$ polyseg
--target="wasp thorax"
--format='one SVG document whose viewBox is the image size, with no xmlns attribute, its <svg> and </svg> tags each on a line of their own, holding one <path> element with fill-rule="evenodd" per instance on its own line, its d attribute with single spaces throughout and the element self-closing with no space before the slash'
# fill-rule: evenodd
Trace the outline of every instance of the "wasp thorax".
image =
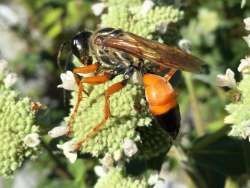
<svg viewBox="0 0 250 188">
<path fill-rule="evenodd" d="M 83 31 L 85 32 L 81 32 L 74 36 L 71 42 L 72 53 L 81 60 L 82 63 L 87 64 L 87 61 L 89 57 L 89 40 L 92 33 L 87 31 Z"/>
</svg>

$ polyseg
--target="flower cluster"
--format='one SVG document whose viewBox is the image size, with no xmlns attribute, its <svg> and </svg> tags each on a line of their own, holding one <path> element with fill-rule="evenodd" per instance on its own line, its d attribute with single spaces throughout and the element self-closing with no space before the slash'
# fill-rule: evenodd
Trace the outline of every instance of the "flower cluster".
<svg viewBox="0 0 250 188">
<path fill-rule="evenodd" d="M 115 161 L 123 157 L 131 157 L 137 154 L 149 158 L 163 152 L 168 150 L 172 140 L 170 136 L 162 129 L 156 125 L 152 125 L 152 117 L 149 112 L 146 101 L 144 97 L 144 92 L 143 88 L 140 84 L 136 84 L 129 82 L 122 90 L 112 95 L 110 99 L 111 116 L 103 126 L 103 128 L 97 132 L 85 143 L 83 143 L 80 149 L 82 153 L 90 153 L 94 156 L 104 156 L 104 154 L 110 154 Z M 77 153 L 75 152 L 77 143 L 83 139 L 97 124 L 101 122 L 104 116 L 104 99 L 103 92 L 111 85 L 118 82 L 122 79 L 122 76 L 118 76 L 107 83 L 95 86 L 84 84 L 84 89 L 89 95 L 84 97 L 80 104 L 79 109 L 73 123 L 73 132 L 72 139 L 62 145 L 58 145 L 58 148 L 62 149 L 65 156 L 72 162 L 76 161 Z M 68 134 L 69 130 L 65 124 L 48 131 L 51 137 L 58 137 Z M 68 77 L 63 82 L 65 89 L 70 88 L 76 83 L 72 77 L 70 85 L 69 81 L 72 74 L 67 73 Z M 74 107 L 76 94 L 72 100 L 72 104 Z M 119 153 L 120 157 L 116 157 Z M 69 121 L 67 117 L 66 122 Z"/>
<path fill-rule="evenodd" d="M 226 110 L 229 114 L 229 115 L 225 117 L 224 122 L 227 124 L 232 124 L 232 128 L 230 132 L 229 131 L 229 135 L 243 138 L 244 139 L 248 138 L 250 140 L 250 104 L 250 96 L 249 98 L 250 88 L 249 84 L 250 82 L 250 59 L 247 55 L 244 59 L 241 59 L 238 69 L 242 76 L 242 80 L 241 81 L 237 83 L 234 77 L 234 72 L 228 68 L 225 75 L 218 75 L 217 78 L 217 83 L 218 85 L 223 87 L 227 87 L 233 90 L 235 94 L 235 102 L 231 103 L 226 106 Z M 250 18 L 245 18 L 244 21 L 245 25 L 245 29 L 250 32 Z M 250 44 L 250 38 L 248 35 L 247 37 L 243 37 L 245 41 L 249 44 Z"/>
<path fill-rule="evenodd" d="M 147 183 L 145 178 L 135 178 L 124 176 L 124 172 L 119 168 L 113 168 L 113 169 L 108 172 L 108 173 L 104 175 L 100 178 L 95 186 L 95 188 L 107 188 L 111 187 L 128 188 L 143 188 L 147 187 Z"/>
<path fill-rule="evenodd" d="M 149 0 L 141 1 L 143 0 L 135 0 L 131 1 L 123 0 L 118 0 L 114 1 L 112 0 L 108 0 L 107 4 L 109 8 L 108 13 L 101 16 L 102 22 L 102 27 L 107 27 L 121 28 L 125 31 L 128 31 L 150 39 L 153 37 L 153 33 L 157 32 L 160 33 L 164 33 L 168 31 L 168 27 L 170 23 L 176 23 L 183 18 L 183 12 L 178 9 L 171 6 L 165 6 L 161 5 L 161 6 L 156 5 L 153 1 Z M 171 37 L 175 37 L 172 34 Z"/>
<path fill-rule="evenodd" d="M 37 150 L 37 146 L 40 142 L 38 132 L 38 127 L 34 124 L 35 120 L 35 112 L 32 108 L 32 102 L 27 98 L 21 98 L 18 92 L 10 88 L 16 83 L 14 82 L 18 79 L 14 73 L 9 73 L 7 69 L 7 62 L 3 60 L 0 60 L 0 119 L 1 119 L 0 124 L 0 176 L 11 176 L 16 169 L 21 166 L 24 160 L 29 157 L 33 156 Z"/>
<path fill-rule="evenodd" d="M 74 110 L 79 86 L 75 85 L 74 75 L 69 71 L 61 75 L 62 84 L 57 87 L 69 90 L 73 90 L 71 103 L 72 107 L 71 113 L 62 125 L 53 129 L 49 132 L 49 136 L 56 137 L 66 135 L 70 137 L 69 141 L 57 146 L 64 151 L 63 152 L 70 162 L 74 162 L 77 157 L 77 152 L 90 153 L 100 159 L 102 166 L 97 166 L 95 170 L 101 177 L 95 187 L 147 187 L 148 184 L 145 178 L 131 177 L 125 173 L 125 163 L 135 160 L 148 160 L 161 155 L 167 152 L 172 144 L 173 138 L 164 130 L 158 124 L 148 109 L 148 105 L 145 96 L 143 86 L 135 74 L 128 82 L 126 86 L 119 91 L 110 96 L 110 107 L 111 115 L 102 127 L 91 135 L 85 142 L 81 142 L 103 120 L 105 114 L 104 110 L 105 102 L 105 98 L 103 94 L 109 86 L 122 80 L 124 75 L 119 75 L 104 84 L 97 85 L 83 84 L 84 90 L 83 97 L 73 121 L 71 130 L 67 125 L 67 122 L 72 122 L 70 117 Z M 96 4 L 92 8 L 93 12 L 97 15 L 101 14 L 105 8 L 109 8 L 107 12 L 101 16 L 101 27 L 107 27 L 120 28 L 126 31 L 134 33 L 143 37 L 164 42 L 168 41 L 176 44 L 178 36 L 176 31 L 172 33 L 174 26 L 170 23 L 177 23 L 183 16 L 183 12 L 171 5 L 165 3 L 160 5 L 151 0 L 109 0 Z M 188 43 L 182 43 L 182 46 L 188 47 Z M 82 77 L 87 77 L 90 75 L 79 75 Z"/>
</svg>

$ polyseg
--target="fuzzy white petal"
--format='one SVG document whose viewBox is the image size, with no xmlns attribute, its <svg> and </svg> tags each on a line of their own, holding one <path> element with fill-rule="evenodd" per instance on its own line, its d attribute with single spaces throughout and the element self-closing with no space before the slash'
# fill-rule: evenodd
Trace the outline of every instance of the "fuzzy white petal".
<svg viewBox="0 0 250 188">
<path fill-rule="evenodd" d="M 109 154 L 105 154 L 105 155 L 100 161 L 103 166 L 109 169 L 110 168 L 114 166 L 114 161 L 111 155 Z"/>
<path fill-rule="evenodd" d="M 159 178 L 159 174 L 157 172 L 153 172 L 149 177 L 148 179 L 148 183 L 150 186 L 154 185 L 158 182 Z"/>
<path fill-rule="evenodd" d="M 138 150 L 137 146 L 133 140 L 129 139 L 125 139 L 123 145 L 123 149 L 126 156 L 131 157 L 135 154 L 136 154 Z"/>
<path fill-rule="evenodd" d="M 71 162 L 69 163 L 74 163 L 76 161 L 77 157 L 77 153 L 75 152 L 64 152 L 65 157 Z"/>
<path fill-rule="evenodd" d="M 99 3 L 97 3 L 93 4 L 91 8 L 94 14 L 94 15 L 98 16 L 102 14 L 102 13 L 106 7 L 106 4 L 101 2 Z"/>
<path fill-rule="evenodd" d="M 250 72 L 250 57 L 246 57 L 245 59 L 241 59 L 240 62 L 241 62 L 239 66 L 238 67 L 238 71 L 242 73 L 246 73 Z"/>
<path fill-rule="evenodd" d="M 243 20 L 245 25 L 245 29 L 249 31 L 250 31 L 250 17 L 248 17 Z"/>
<path fill-rule="evenodd" d="M 16 83 L 17 79 L 17 75 L 14 73 L 10 73 L 5 77 L 4 81 L 5 87 L 9 88 L 10 87 L 14 85 Z"/>
<path fill-rule="evenodd" d="M 60 88 L 64 88 L 66 90 L 75 90 L 76 86 L 76 84 L 75 80 L 74 75 L 71 71 L 67 71 L 66 73 L 62 73 L 60 76 L 61 80 L 62 80 L 62 84 L 61 84 L 56 87 Z"/>
<path fill-rule="evenodd" d="M 243 38 L 247 44 L 249 48 L 250 46 L 250 34 L 244 37 Z"/>
<path fill-rule="evenodd" d="M 94 171 L 97 176 L 100 177 L 105 176 L 106 175 L 108 171 L 105 167 L 98 165 L 94 167 Z"/>
<path fill-rule="evenodd" d="M 40 144 L 40 142 L 39 135 L 36 133 L 33 133 L 26 135 L 24 139 L 23 140 L 24 144 L 28 146 L 29 147 L 35 147 Z"/>
<path fill-rule="evenodd" d="M 154 6 L 154 2 L 151 0 L 145 0 L 142 5 L 141 10 L 142 15 L 146 15 Z"/>
<path fill-rule="evenodd" d="M 182 39 L 178 41 L 178 45 L 180 48 L 188 53 L 191 53 L 191 42 L 187 39 Z"/>
<path fill-rule="evenodd" d="M 74 163 L 76 161 L 77 157 L 76 146 L 74 141 L 72 140 L 66 142 L 65 143 L 60 145 L 59 143 L 57 146 L 58 148 L 63 150 L 63 153 L 65 156 L 70 162 L 70 163 Z"/>
<path fill-rule="evenodd" d="M 64 135 L 68 133 L 69 131 L 69 130 L 68 126 L 62 125 L 64 126 L 59 126 L 55 127 L 51 130 L 48 132 L 48 135 L 53 138 L 56 138 Z"/>
<path fill-rule="evenodd" d="M 217 86 L 224 87 L 235 88 L 236 86 L 236 81 L 234 77 L 234 73 L 231 69 L 227 69 L 225 75 L 219 74 L 221 75 L 217 75 L 217 77 L 216 82 Z"/>
</svg>

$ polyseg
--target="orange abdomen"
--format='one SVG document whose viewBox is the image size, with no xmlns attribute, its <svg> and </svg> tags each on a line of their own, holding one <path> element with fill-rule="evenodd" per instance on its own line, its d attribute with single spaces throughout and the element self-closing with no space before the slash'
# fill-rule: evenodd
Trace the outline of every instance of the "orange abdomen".
<svg viewBox="0 0 250 188">
<path fill-rule="evenodd" d="M 163 77 L 157 75 L 151 74 L 145 74 L 143 78 L 145 91 L 146 99 L 148 102 L 150 110 L 153 115 L 161 115 L 169 111 L 177 105 L 176 98 L 176 93 L 170 83 L 166 81 Z"/>
</svg>

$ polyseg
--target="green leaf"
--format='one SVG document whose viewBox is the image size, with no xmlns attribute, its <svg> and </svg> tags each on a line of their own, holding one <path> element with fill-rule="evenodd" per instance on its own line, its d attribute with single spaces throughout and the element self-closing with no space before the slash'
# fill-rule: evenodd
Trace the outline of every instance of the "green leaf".
<svg viewBox="0 0 250 188">
<path fill-rule="evenodd" d="M 188 154 L 191 164 L 197 171 L 199 175 L 204 179 L 209 187 L 218 188 L 224 186 L 225 178 L 229 176 L 238 176 L 250 172 L 250 165 L 248 161 L 250 157 L 250 144 L 248 141 L 236 139 L 228 136 L 226 134 L 229 128 L 227 126 L 214 134 L 207 135 L 200 138 L 195 141 L 190 149 L 189 148 Z"/>
</svg>

